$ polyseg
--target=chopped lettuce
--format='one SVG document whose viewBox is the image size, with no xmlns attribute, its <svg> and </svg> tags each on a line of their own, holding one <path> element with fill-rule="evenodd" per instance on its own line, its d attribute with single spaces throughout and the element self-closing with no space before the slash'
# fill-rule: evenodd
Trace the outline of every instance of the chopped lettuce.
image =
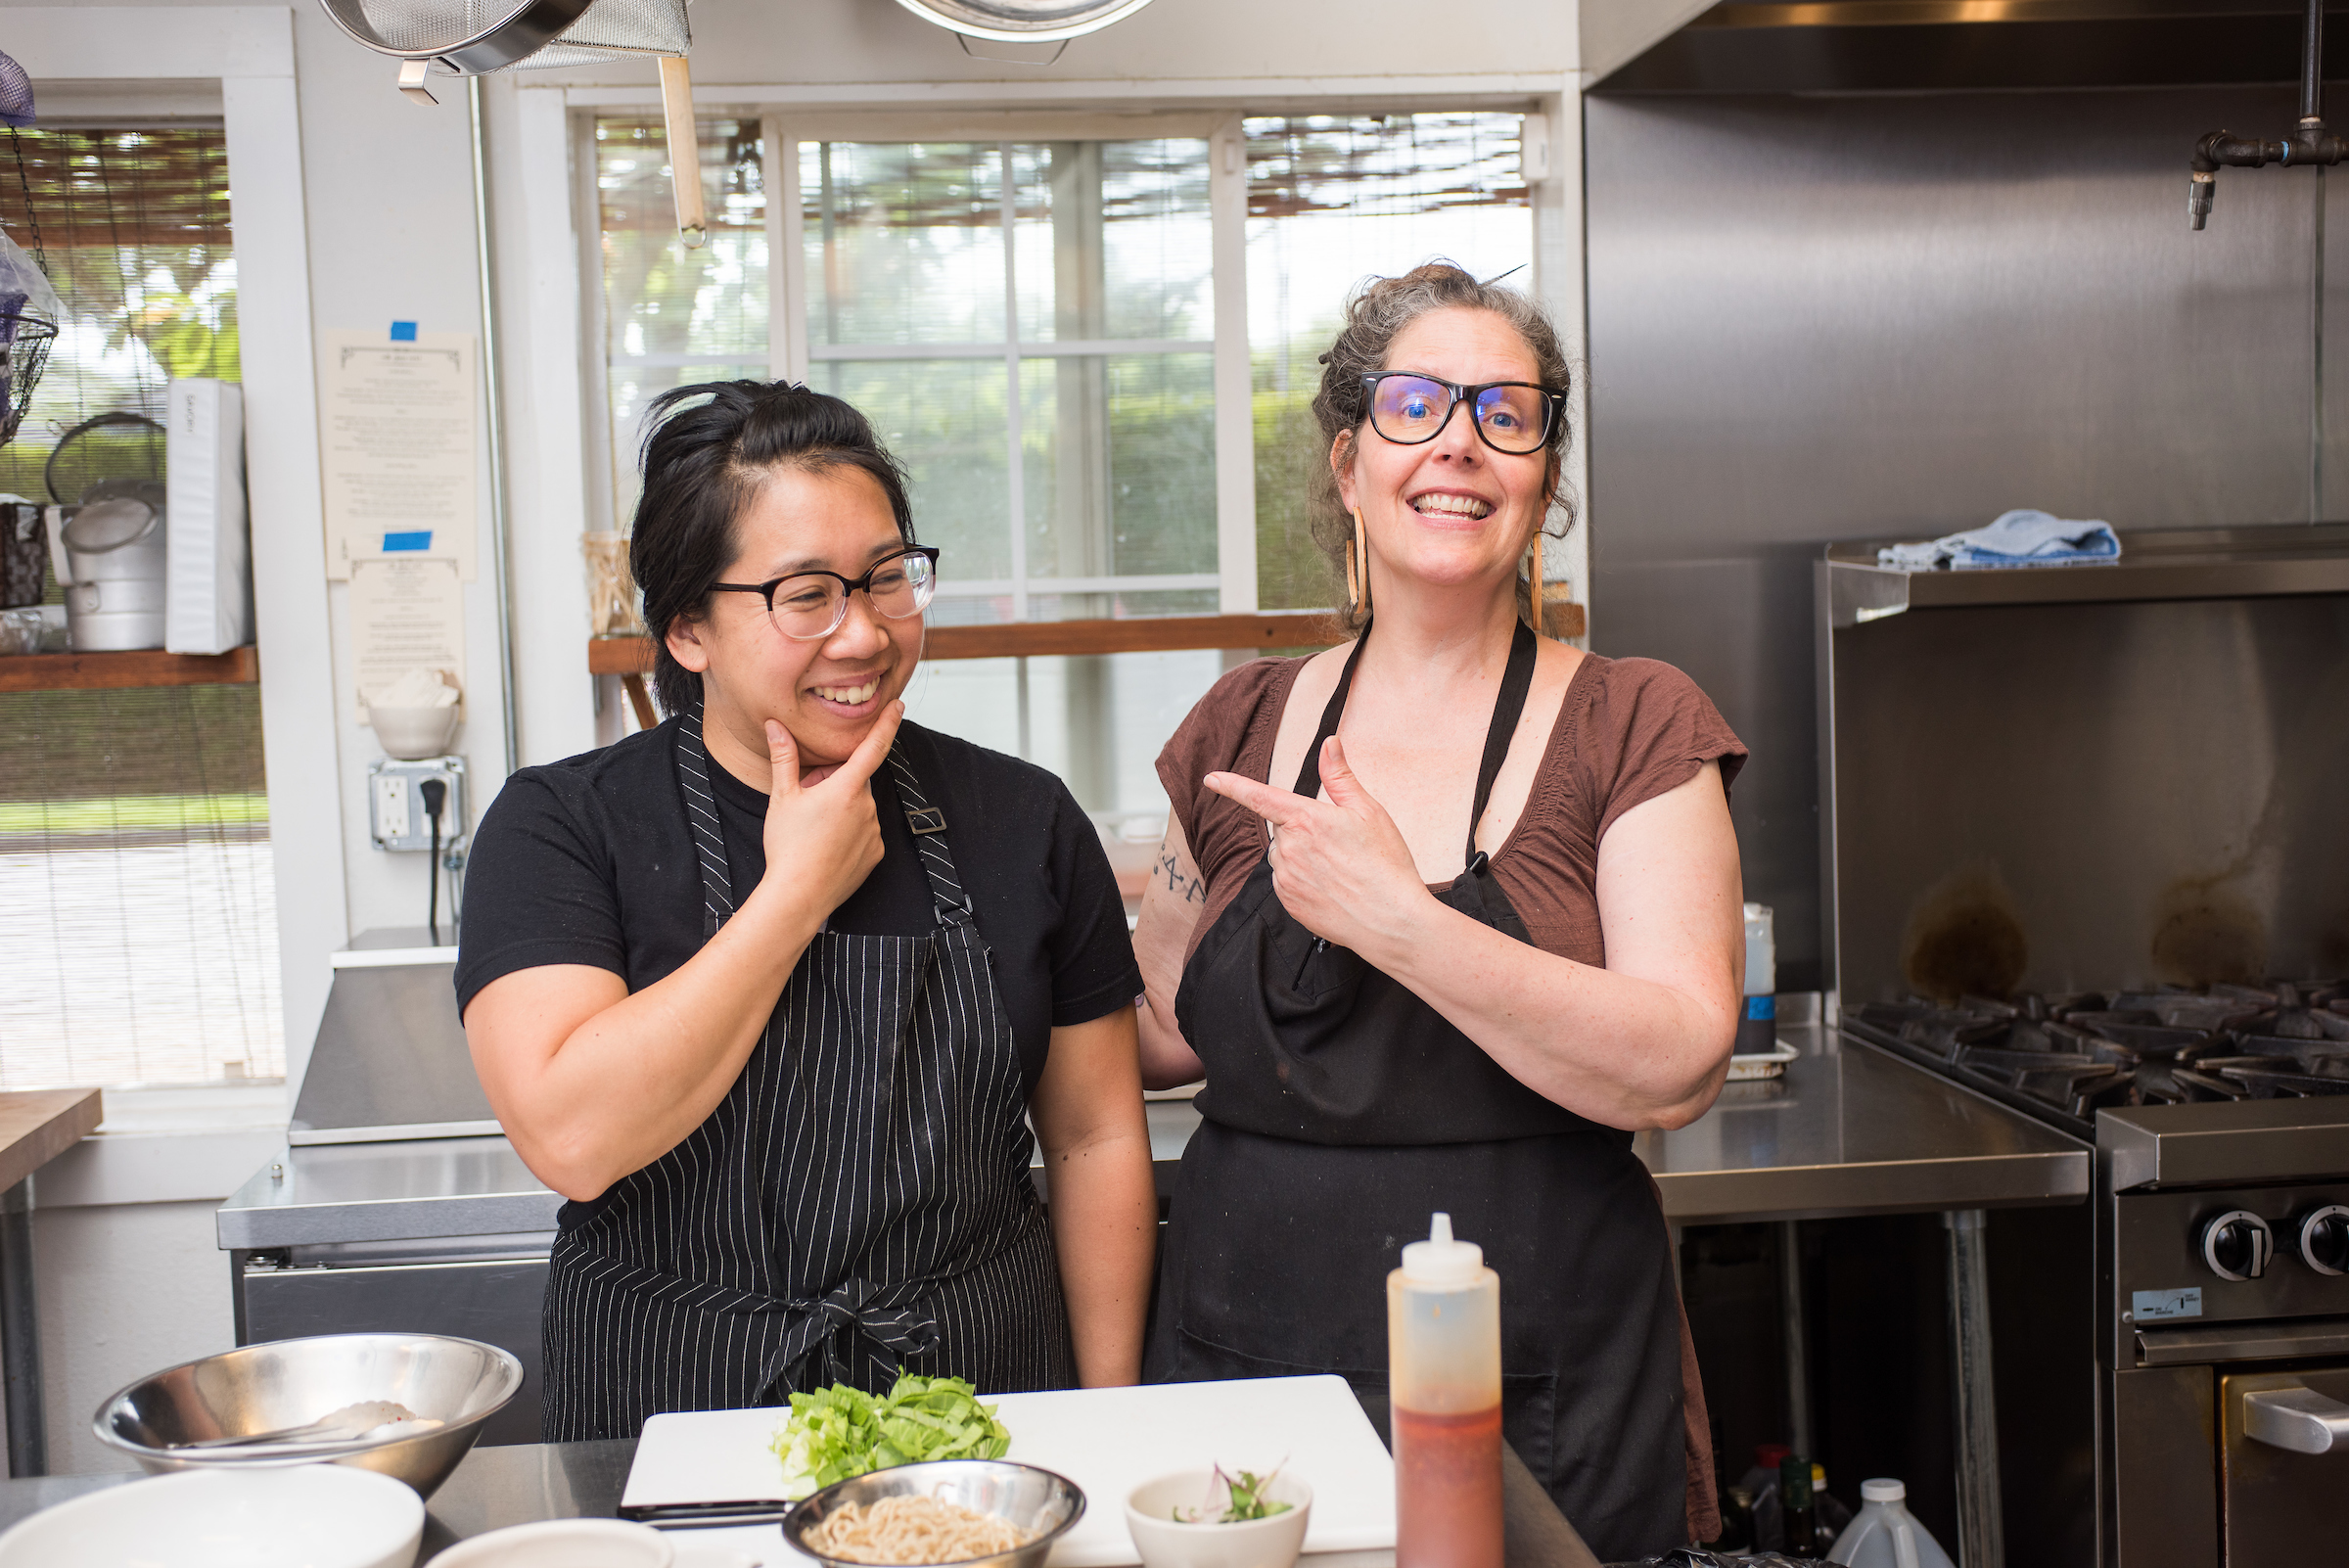
<svg viewBox="0 0 2349 1568">
<path fill-rule="evenodd" d="M 973 1385 L 961 1379 L 901 1373 L 888 1395 L 877 1398 L 845 1384 L 791 1396 L 792 1415 L 769 1442 L 782 1466 L 785 1497 L 795 1501 L 838 1481 L 873 1470 L 926 1460 L 1002 1457 L 1009 1446 L 1009 1432 L 994 1418 L 995 1407 L 978 1403 Z"/>
</svg>

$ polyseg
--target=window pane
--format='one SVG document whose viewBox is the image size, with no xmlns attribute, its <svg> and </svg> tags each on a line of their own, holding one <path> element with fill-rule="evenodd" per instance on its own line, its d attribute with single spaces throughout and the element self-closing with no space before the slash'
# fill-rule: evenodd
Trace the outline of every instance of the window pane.
<svg viewBox="0 0 2349 1568">
<path fill-rule="evenodd" d="M 0 216 L 11 238 L 42 263 L 67 312 L 16 438 L 0 449 L 0 491 L 46 502 L 43 465 L 65 431 L 98 413 L 126 409 L 161 419 L 166 382 L 174 376 L 240 380 L 235 260 L 229 224 L 224 132 L 219 128 L 28 129 L 11 132 L 24 177 L 0 179 Z"/>
<path fill-rule="evenodd" d="M 0 962 L 0 1089 L 283 1077 L 282 1013 L 257 687 L 226 685 L 133 690 L 31 692 L 0 696 L 0 906 L 12 912 L 6 958 Z"/>
<path fill-rule="evenodd" d="M 679 241 L 665 126 L 660 119 L 601 118 L 594 127 L 604 255 L 608 345 L 615 358 L 717 353 L 763 365 L 768 358 L 768 263 L 760 132 L 755 120 L 704 119 L 697 122 L 705 186 L 711 194 L 708 243 L 690 250 Z"/>
<path fill-rule="evenodd" d="M 895 345 L 1001 341 L 1004 330 L 1004 255 L 1001 231 L 1001 153 L 993 144 L 930 144 L 806 143 L 800 147 L 810 339 L 815 345 Z"/>
<path fill-rule="evenodd" d="M 1209 339 L 1213 330 L 1212 259 L 1206 141 L 1194 139 L 1160 139 L 1144 141 L 1053 143 L 1012 149 L 1018 202 L 1017 263 L 1022 342 L 1119 339 Z"/>
<path fill-rule="evenodd" d="M 1029 527 L 1029 575 L 1033 578 L 1216 573 L 1213 358 L 1200 354 L 1033 357 L 1022 362 L 1025 516 Z M 1107 600 L 1098 595 L 1061 595 L 1057 617 L 1031 605 L 1033 619 L 1084 618 L 1111 614 Z"/>
<path fill-rule="evenodd" d="M 613 116 L 596 120 L 594 139 L 604 270 L 607 370 L 615 527 L 627 527 L 639 491 L 637 462 L 647 403 L 672 387 L 735 378 L 768 379 L 769 263 L 761 143 L 757 120 L 720 117 L 697 120 L 703 177 L 709 200 L 709 241 L 690 250 L 677 237 L 666 125 L 659 117 Z"/>
<path fill-rule="evenodd" d="M 1431 114 L 1411 115 L 1270 117 L 1246 120 L 1249 174 L 1248 283 L 1257 463 L 1259 602 L 1267 609 L 1327 605 L 1334 595 L 1329 568 L 1310 539 L 1306 503 L 1309 481 L 1327 456 L 1309 407 L 1321 370 L 1316 360 L 1334 336 L 1348 292 L 1366 275 L 1394 276 L 1435 257 L 1451 259 L 1482 279 L 1528 267 L 1534 254 L 1531 211 L 1517 158 L 1521 120 L 1512 114 Z"/>
<path fill-rule="evenodd" d="M 996 358 L 948 360 L 823 361 L 812 367 L 812 385 L 855 404 L 872 422 L 884 442 L 909 470 L 909 492 L 919 539 L 942 548 L 940 605 L 965 597 L 970 583 L 1011 577 L 1006 369 Z"/>
</svg>

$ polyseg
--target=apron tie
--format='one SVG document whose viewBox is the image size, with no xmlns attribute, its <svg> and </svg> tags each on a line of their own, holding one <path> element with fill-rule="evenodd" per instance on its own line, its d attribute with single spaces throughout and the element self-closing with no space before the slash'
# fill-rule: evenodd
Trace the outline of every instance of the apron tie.
<svg viewBox="0 0 2349 1568">
<path fill-rule="evenodd" d="M 857 1333 L 902 1360 L 929 1353 L 938 1344 L 939 1328 L 934 1313 L 924 1304 L 892 1309 L 873 1306 L 876 1287 L 862 1278 L 852 1278 L 813 1301 L 793 1301 L 782 1308 L 791 1325 L 764 1366 L 756 1398 L 761 1399 L 787 1377 L 795 1388 L 815 1388 L 851 1379 L 851 1360 L 845 1353 Z M 800 1362 L 813 1354 L 821 1358 L 810 1376 L 790 1377 Z"/>
</svg>

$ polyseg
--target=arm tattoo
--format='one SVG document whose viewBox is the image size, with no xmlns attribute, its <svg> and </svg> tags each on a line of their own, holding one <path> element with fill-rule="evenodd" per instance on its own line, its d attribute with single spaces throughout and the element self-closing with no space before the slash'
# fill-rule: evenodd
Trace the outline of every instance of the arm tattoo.
<svg viewBox="0 0 2349 1568">
<path fill-rule="evenodd" d="M 1162 849 L 1155 870 L 1164 876 L 1169 891 L 1177 894 L 1186 903 L 1203 903 L 1205 899 L 1205 888 L 1202 880 L 1196 876 L 1186 875 L 1179 869 L 1174 852 Z"/>
</svg>

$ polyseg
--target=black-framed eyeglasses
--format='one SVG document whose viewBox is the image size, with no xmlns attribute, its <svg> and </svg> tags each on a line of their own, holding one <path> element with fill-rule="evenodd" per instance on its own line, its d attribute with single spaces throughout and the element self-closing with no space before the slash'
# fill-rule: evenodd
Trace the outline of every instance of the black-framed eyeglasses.
<svg viewBox="0 0 2349 1568">
<path fill-rule="evenodd" d="M 797 640 L 817 640 L 828 636 L 845 622 L 849 595 L 863 590 L 878 613 L 892 620 L 904 620 L 920 613 L 933 599 L 937 583 L 938 546 L 917 546 L 876 562 L 866 573 L 853 580 L 831 571 L 812 570 L 755 584 L 713 583 L 712 590 L 757 593 L 763 597 L 771 621 L 782 634 Z"/>
<path fill-rule="evenodd" d="M 1396 444 L 1421 444 L 1432 440 L 1445 429 L 1455 408 L 1464 402 L 1473 409 L 1473 423 L 1480 438 L 1494 450 L 1520 456 L 1540 450 L 1546 442 L 1564 394 L 1535 384 L 1503 382 L 1464 386 L 1410 372 L 1365 373 L 1361 379 L 1369 396 L 1369 420 L 1376 434 Z"/>
</svg>

